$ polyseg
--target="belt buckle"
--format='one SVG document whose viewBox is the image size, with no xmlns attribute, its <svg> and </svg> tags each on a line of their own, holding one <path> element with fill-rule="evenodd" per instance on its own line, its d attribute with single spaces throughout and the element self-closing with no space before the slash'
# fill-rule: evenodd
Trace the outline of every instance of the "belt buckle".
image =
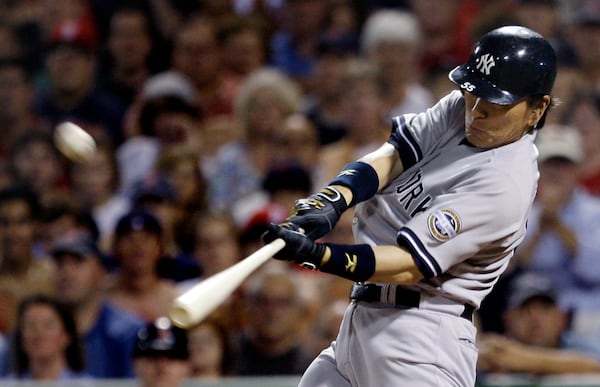
<svg viewBox="0 0 600 387">
<path fill-rule="evenodd" d="M 367 290 L 367 286 L 365 284 L 359 283 L 354 283 L 351 288 L 350 295 L 350 299 L 353 303 L 354 302 L 365 299 L 364 298 Z"/>
</svg>

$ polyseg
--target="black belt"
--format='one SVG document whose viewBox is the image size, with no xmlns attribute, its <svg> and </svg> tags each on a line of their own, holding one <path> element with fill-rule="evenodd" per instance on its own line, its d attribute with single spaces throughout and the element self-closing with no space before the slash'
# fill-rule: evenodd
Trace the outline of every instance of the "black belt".
<svg viewBox="0 0 600 387">
<path fill-rule="evenodd" d="M 419 308 L 420 302 L 420 293 L 416 291 L 398 286 L 387 286 L 376 284 L 366 284 L 354 283 L 351 289 L 350 296 L 351 301 L 362 301 L 371 303 L 390 304 L 398 307 L 409 308 Z M 464 309 L 460 316 L 472 322 L 474 307 L 469 304 L 464 304 Z M 390 295 L 382 294 L 393 289 L 394 293 Z M 394 300 L 392 302 L 383 300 Z"/>
</svg>

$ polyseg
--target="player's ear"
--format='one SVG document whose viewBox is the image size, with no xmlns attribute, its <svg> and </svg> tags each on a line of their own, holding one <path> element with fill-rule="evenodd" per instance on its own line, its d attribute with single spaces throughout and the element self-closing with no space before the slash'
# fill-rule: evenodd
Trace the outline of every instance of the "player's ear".
<svg viewBox="0 0 600 387">
<path fill-rule="evenodd" d="M 538 123 L 551 103 L 551 97 L 548 95 L 544 95 L 543 97 L 534 99 L 530 106 L 529 123 L 531 127 L 536 127 Z"/>
</svg>

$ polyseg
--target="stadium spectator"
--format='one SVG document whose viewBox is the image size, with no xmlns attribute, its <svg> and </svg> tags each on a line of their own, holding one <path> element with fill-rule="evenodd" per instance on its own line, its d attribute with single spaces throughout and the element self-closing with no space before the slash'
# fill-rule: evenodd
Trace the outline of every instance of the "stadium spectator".
<svg viewBox="0 0 600 387">
<path fill-rule="evenodd" d="M 11 150 L 16 139 L 39 124 L 39 121 L 31 111 L 31 106 L 33 99 L 33 88 L 30 70 L 26 68 L 22 60 L 5 58 L 0 58 L 0 125 L 3 129 L 4 134 L 2 143 L 0 145 L 0 158 L 7 158 Z"/>
<path fill-rule="evenodd" d="M 71 185 L 71 196 L 78 206 L 91 212 L 99 231 L 99 244 L 102 251 L 108 252 L 112 246 L 113 232 L 119 218 L 129 211 L 131 206 L 130 198 L 119 191 L 120 178 L 114 149 L 108 141 L 98 141 L 96 151 L 90 158 L 82 162 L 72 163 L 69 168 Z"/>
<path fill-rule="evenodd" d="M 570 338 L 568 314 L 558 306 L 554 284 L 546 277 L 529 273 L 517 277 L 513 282 L 504 319 L 506 327 L 506 335 L 482 335 L 478 340 L 479 353 L 478 370 L 486 372 L 527 373 L 539 375 L 556 374 L 596 373 L 600 371 L 600 346 L 590 341 L 582 343 L 575 342 Z"/>
<path fill-rule="evenodd" d="M 311 185 L 318 180 L 323 167 L 319 163 L 319 159 L 321 147 L 319 143 L 319 136 L 318 131 L 313 122 L 305 115 L 298 113 L 286 117 L 281 126 L 275 133 L 275 140 L 276 146 L 274 150 L 274 162 L 275 168 L 279 165 L 285 165 L 294 164 L 304 169 L 309 175 Z"/>
<path fill-rule="evenodd" d="M 291 0 L 283 3 L 281 17 L 278 22 L 277 29 L 270 37 L 269 45 L 271 65 L 300 84 L 305 93 L 310 90 L 310 78 L 315 66 L 318 45 L 323 32 L 327 9 L 327 3 L 319 0 Z"/>
<path fill-rule="evenodd" d="M 201 272 L 201 278 L 207 278 L 227 268 L 236 263 L 243 258 L 238 239 L 238 233 L 237 228 L 233 220 L 229 214 L 225 212 L 212 212 L 208 210 L 194 214 L 193 220 L 190 227 L 192 234 L 192 258 L 200 268 Z"/>
<path fill-rule="evenodd" d="M 99 240 L 99 232 L 98 227 L 92 215 L 87 209 L 83 209 L 78 206 L 72 201 L 54 201 L 43 208 L 39 221 L 37 235 L 39 240 L 36 248 L 50 256 L 53 245 L 57 239 L 63 236 L 68 232 L 74 230 L 78 230 L 86 233 L 95 241 Z"/>
<path fill-rule="evenodd" d="M 251 73 L 267 64 L 267 56 L 265 27 L 261 21 L 257 19 L 239 18 L 233 18 L 235 19 L 225 24 L 222 29 L 222 54 L 223 66 L 232 76 L 237 77 L 240 81 Z"/>
<path fill-rule="evenodd" d="M 600 196 L 600 93 L 583 93 L 576 97 L 566 109 L 563 119 L 565 123 L 578 129 L 583 139 L 583 152 L 584 158 L 580 166 L 579 181 L 588 192 L 596 196 Z"/>
<path fill-rule="evenodd" d="M 159 222 L 162 228 L 163 244 L 166 254 L 172 256 L 176 256 L 179 251 L 178 247 L 175 241 L 175 225 L 177 218 L 177 209 L 175 203 L 175 193 L 173 188 L 163 175 L 151 174 L 145 177 L 134 186 L 132 197 L 132 208 L 146 211 L 153 215 Z"/>
<path fill-rule="evenodd" d="M 158 220 L 162 228 L 162 236 L 163 256 L 159 261 L 157 270 L 160 277 L 178 282 L 197 277 L 200 273 L 196 263 L 187 256 L 186 246 L 181 244 L 183 235 L 178 234 L 187 232 L 181 223 L 182 217 L 182 210 L 178 205 L 174 188 L 163 175 L 149 175 L 138 183 L 133 195 L 133 208 L 146 211 Z"/>
<path fill-rule="evenodd" d="M 230 208 L 237 224 L 241 224 L 258 208 L 266 202 L 266 198 L 261 189 L 262 180 L 273 162 L 274 135 L 287 116 L 299 111 L 301 93 L 296 83 L 279 71 L 272 69 L 261 69 L 248 76 L 237 97 L 236 104 L 236 114 L 243 125 L 244 135 L 242 140 L 224 145 L 216 156 L 214 170 L 204 172 L 209 182 L 209 204 L 219 210 Z"/>
<path fill-rule="evenodd" d="M 548 126 L 536 139 L 539 151 L 540 180 L 538 194 L 528 221 L 528 230 L 522 246 L 516 253 L 517 261 L 524 269 L 548 276 L 553 282 L 558 294 L 558 302 L 560 307 L 573 313 L 573 331 L 588 334 L 592 329 L 600 329 L 597 322 L 600 311 L 600 291 L 597 258 L 600 253 L 600 199 L 585 192 L 578 184 L 578 169 L 583 157 L 583 146 L 578 132 L 570 127 L 556 127 Z"/>
<path fill-rule="evenodd" d="M 115 241 L 113 253 L 119 267 L 116 275 L 115 282 L 108 290 L 108 297 L 116 306 L 124 309 L 138 316 L 147 322 L 151 322 L 162 316 L 167 315 L 170 304 L 177 295 L 175 285 L 169 280 L 164 279 L 159 276 L 158 269 L 159 261 L 164 257 L 164 249 L 162 239 L 162 227 L 157 218 L 146 211 L 140 210 L 132 210 L 119 220 L 115 229 Z"/>
<path fill-rule="evenodd" d="M 89 375 L 84 373 L 85 361 L 75 321 L 70 311 L 63 305 L 52 298 L 45 296 L 34 296 L 23 300 L 19 307 L 14 344 L 14 379 L 32 380 L 45 382 L 90 379 Z"/>
<path fill-rule="evenodd" d="M 506 3 L 513 3 L 513 0 L 505 1 L 484 2 L 469 0 L 450 0 L 446 1 L 428 0 L 409 0 L 411 10 L 417 19 L 420 27 L 422 38 L 420 58 L 422 71 L 426 72 L 437 67 L 453 67 L 467 60 L 473 44 L 472 35 L 479 36 L 472 31 L 474 21 L 478 21 L 483 17 L 481 8 L 489 9 L 492 14 L 502 14 Z"/>
<path fill-rule="evenodd" d="M 234 361 L 231 345 L 230 331 L 228 324 L 221 319 L 215 316 L 209 316 L 209 317 L 187 331 L 190 356 L 191 370 L 190 378 L 196 379 L 200 381 L 214 381 L 230 375 L 234 366 Z"/>
<path fill-rule="evenodd" d="M 224 144 L 240 141 L 243 137 L 243 130 L 240 122 L 235 115 L 230 115 L 227 114 L 210 117 L 204 120 L 202 125 L 203 137 L 203 146 L 201 168 L 205 176 L 213 175 L 217 163 L 215 159 L 221 148 Z"/>
<path fill-rule="evenodd" d="M 367 18 L 361 37 L 361 50 L 363 57 L 375 68 L 381 90 L 381 103 L 384 113 L 393 116 L 425 110 L 433 105 L 434 101 L 431 92 L 422 85 L 419 61 L 422 45 L 419 22 L 412 13 L 395 10 L 381 10 L 374 13 Z M 452 0 L 444 3 L 452 3 Z"/>
<path fill-rule="evenodd" d="M 316 186 L 322 186 L 324 181 L 328 182 L 337 175 L 344 165 L 377 148 L 389 135 L 384 118 L 386 113 L 383 106 L 381 92 L 378 81 L 376 69 L 364 60 L 356 59 L 348 62 L 343 72 L 343 81 L 345 88 L 343 99 L 344 109 L 344 119 L 348 130 L 347 134 L 343 139 L 322 148 L 319 163 L 323 165 L 323 172 L 320 177 L 322 181 L 316 182 Z"/>
<path fill-rule="evenodd" d="M 133 111 L 139 107 L 139 111 L 132 112 L 136 119 L 136 128 L 131 128 L 132 134 L 117 150 L 117 158 L 119 169 L 121 173 L 121 191 L 131 195 L 133 186 L 153 172 L 161 152 L 166 151 L 171 147 L 185 145 L 198 152 L 202 152 L 202 135 L 198 110 L 192 101 L 195 95 L 192 89 L 186 89 L 190 86 L 184 79 L 173 73 L 166 73 L 150 78 L 146 84 L 138 106 L 132 107 Z"/>
<path fill-rule="evenodd" d="M 219 38 L 220 26 L 215 20 L 194 13 L 186 19 L 178 28 L 173 38 L 173 46 L 170 70 L 179 73 L 190 80 L 198 93 L 197 103 L 200 108 L 201 116 L 205 118 L 217 115 L 233 113 L 233 106 L 238 87 L 238 82 L 235 78 L 230 76 L 224 71 L 222 55 L 222 44 Z"/>
<path fill-rule="evenodd" d="M 330 144 L 342 138 L 346 133 L 343 110 L 342 97 L 345 90 L 342 78 L 343 70 L 346 61 L 356 55 L 352 50 L 339 42 L 322 39 L 318 45 L 314 70 L 311 75 L 310 81 L 312 85 L 310 92 L 304 94 L 305 104 L 303 111 L 316 127 L 318 131 L 318 142 L 322 145 Z"/>
<path fill-rule="evenodd" d="M 45 74 L 47 78 L 47 85 L 38 87 L 33 104 L 34 112 L 53 126 L 63 121 L 76 121 L 84 125 L 86 129 L 92 133 L 95 138 L 102 138 L 110 141 L 116 146 L 123 141 L 122 121 L 125 113 L 123 108 L 98 87 L 96 83 L 97 69 L 97 45 L 92 25 L 82 23 L 68 22 L 56 26 L 48 36 L 47 51 L 45 57 Z"/>
<path fill-rule="evenodd" d="M 66 180 L 67 176 L 65 168 L 65 158 L 60 154 L 53 141 L 52 135 L 46 131 L 36 130 L 31 130 L 25 132 L 14 141 L 8 161 L 12 164 L 17 174 L 18 179 L 24 183 L 29 185 L 35 192 L 42 205 L 46 205 L 55 200 L 68 199 L 69 195 L 69 191 Z"/>
<path fill-rule="evenodd" d="M 178 248 L 178 255 L 187 256 L 192 248 L 191 231 L 190 231 L 192 220 L 196 213 L 204 211 L 207 207 L 207 183 L 200 168 L 202 156 L 189 146 L 181 145 L 167 149 L 161 153 L 155 167 L 155 173 L 164 178 L 173 191 L 173 202 L 176 212 L 173 226 L 174 234 L 174 241 Z"/>
<path fill-rule="evenodd" d="M 54 269 L 48 260 L 41 257 L 34 256 L 34 250 L 37 227 L 37 222 L 40 212 L 39 202 L 35 193 L 24 186 L 16 185 L 5 188 L 0 191 L 0 251 L 2 251 L 2 258 L 0 262 L 0 311 L 0 331 L 8 333 L 15 327 L 15 319 L 17 307 L 22 300 L 32 295 L 40 293 L 50 295 L 54 288 Z"/>
<path fill-rule="evenodd" d="M 107 285 L 107 263 L 93 239 L 82 231 L 70 230 L 56 240 L 51 251 L 57 268 L 56 283 L 56 297 L 73 311 L 78 334 L 81 338 L 86 360 L 85 372 L 95 378 L 113 379 L 118 378 L 130 378 L 134 376 L 131 354 L 134 348 L 137 330 L 143 326 L 142 320 L 124 310 L 117 308 L 106 300 L 105 290 Z"/>
<path fill-rule="evenodd" d="M 276 206 L 285 210 L 289 213 L 298 197 L 303 197 L 312 191 L 312 182 L 309 172 L 301 166 L 294 164 L 288 164 L 282 163 L 271 168 L 268 172 L 263 182 L 263 188 L 269 195 L 269 205 Z"/>
<path fill-rule="evenodd" d="M 108 35 L 106 39 L 106 57 L 99 70 L 100 80 L 100 87 L 117 100 L 124 110 L 128 108 L 134 103 L 137 95 L 141 92 L 146 80 L 154 73 L 164 69 L 167 61 L 157 55 L 160 45 L 151 17 L 142 6 L 125 5 L 115 8 L 110 17 Z"/>
<path fill-rule="evenodd" d="M 187 331 L 172 325 L 167 317 L 159 317 L 146 325 L 139 330 L 137 335 L 136 344 L 133 355 L 136 378 L 139 382 L 140 387 L 160 387 L 164 386 L 175 387 L 183 386 L 184 382 L 190 375 L 190 355 L 188 345 Z"/>
<path fill-rule="evenodd" d="M 600 8 L 597 2 L 593 1 L 591 2 L 582 2 L 573 21 L 573 32 L 571 41 L 575 48 L 583 73 L 586 87 L 588 92 L 600 92 L 600 52 L 597 48 L 600 40 Z"/>
<path fill-rule="evenodd" d="M 312 355 L 304 338 L 302 330 L 305 306 L 302 301 L 298 287 L 290 273 L 285 271 L 277 271 L 279 266 L 275 261 L 273 265 L 267 266 L 250 278 L 245 290 L 247 313 L 247 320 L 240 334 L 235 337 L 235 349 L 240 362 L 236 375 L 301 375 L 310 362 Z"/>
</svg>

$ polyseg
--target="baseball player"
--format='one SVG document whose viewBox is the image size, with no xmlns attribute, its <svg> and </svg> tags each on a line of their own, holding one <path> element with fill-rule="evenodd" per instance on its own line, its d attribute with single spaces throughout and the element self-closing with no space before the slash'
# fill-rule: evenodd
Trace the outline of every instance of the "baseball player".
<svg viewBox="0 0 600 387">
<path fill-rule="evenodd" d="M 552 102 L 551 92 L 556 74 L 556 55 L 549 43 L 539 34 L 525 27 L 507 26 L 489 32 L 478 41 L 467 62 L 451 71 L 449 77 L 460 89 L 450 93 L 425 112 L 393 117 L 391 136 L 379 149 L 346 166 L 328 186 L 319 192 L 295 203 L 295 213 L 282 224 L 270 226 L 264 237 L 265 243 L 282 237 L 287 245 L 276 257 L 356 281 L 350 295 L 352 301 L 346 311 L 336 341 L 319 355 L 307 369 L 300 382 L 301 387 L 339 386 L 474 386 L 477 353 L 472 315 L 497 281 L 525 234 L 526 221 L 536 191 L 538 174 L 534 142 L 535 132 L 542 127 Z M 355 205 L 354 233 L 356 245 L 345 245 L 313 242 L 333 229 L 342 212 Z"/>
</svg>

